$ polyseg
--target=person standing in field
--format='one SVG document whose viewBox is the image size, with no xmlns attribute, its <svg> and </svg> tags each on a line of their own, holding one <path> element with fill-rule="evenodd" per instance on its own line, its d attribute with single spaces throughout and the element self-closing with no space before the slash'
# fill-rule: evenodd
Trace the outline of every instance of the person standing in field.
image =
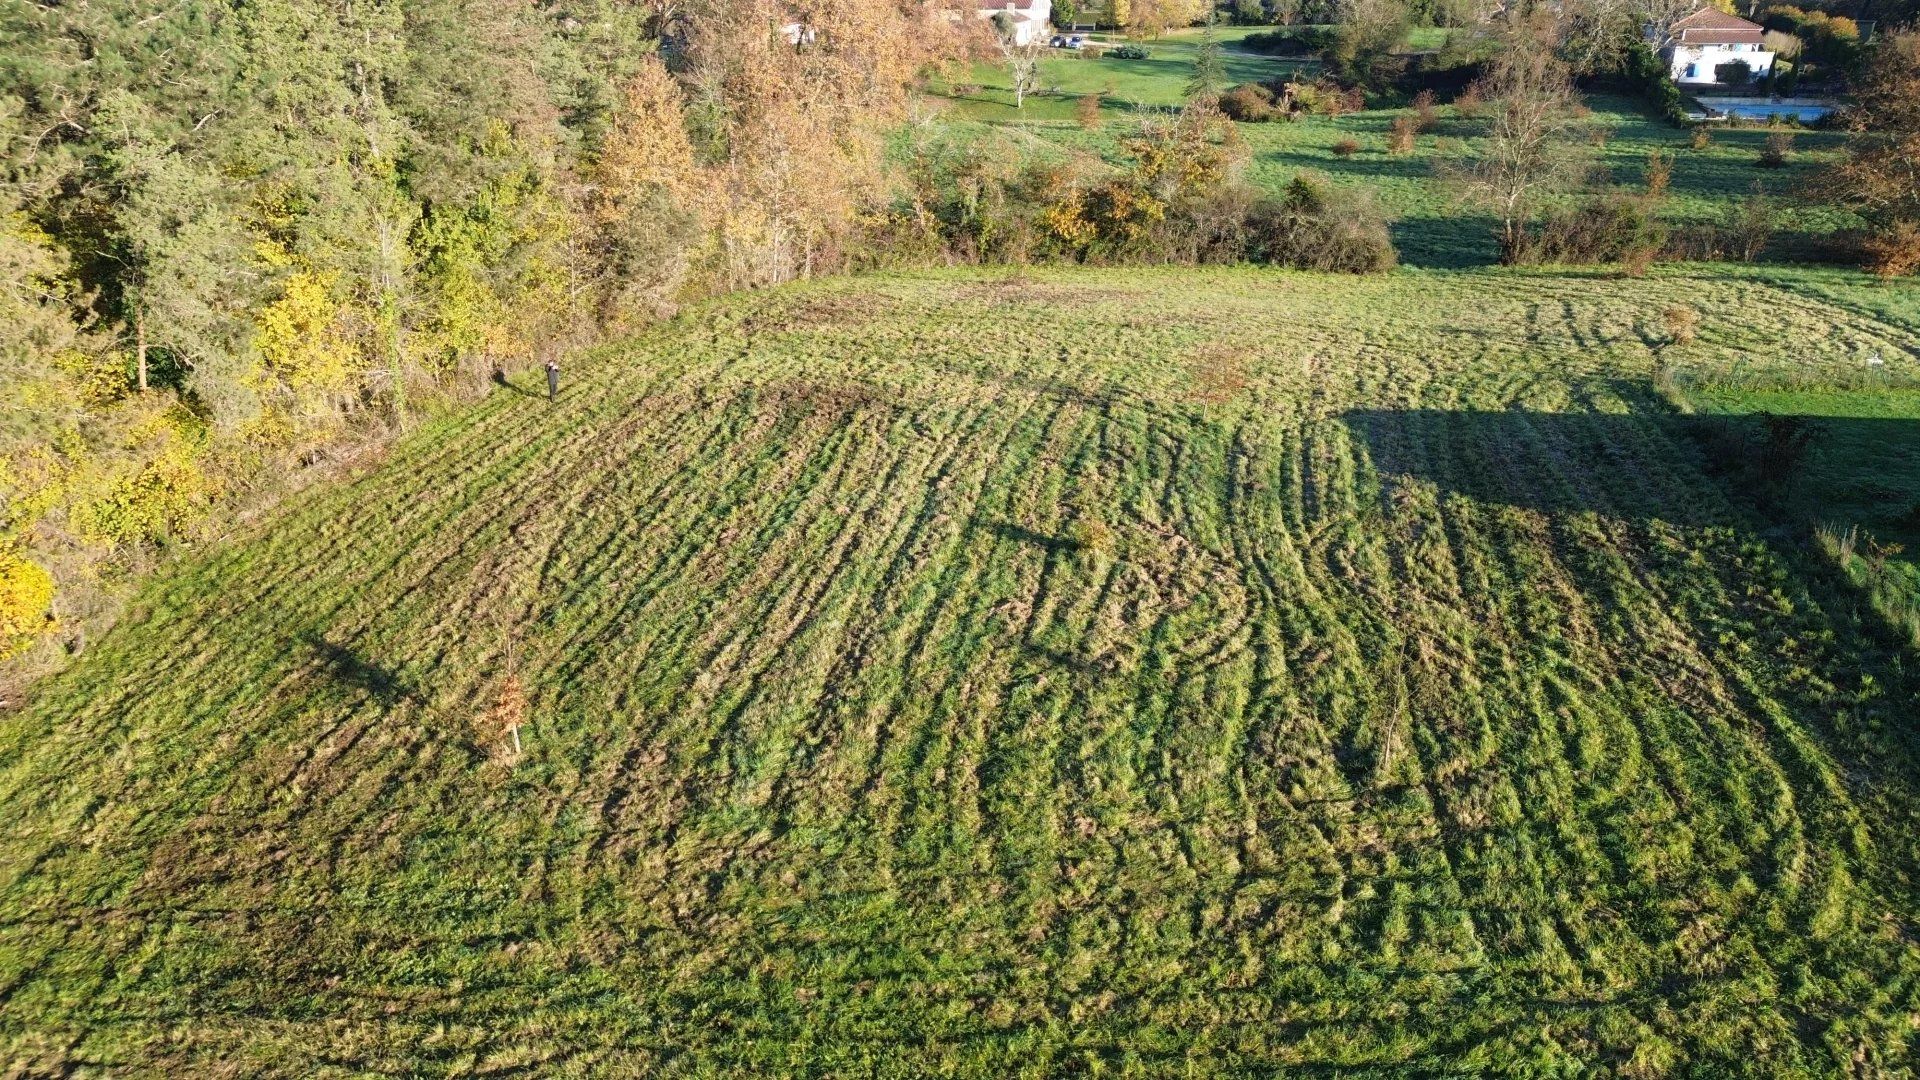
<svg viewBox="0 0 1920 1080">
<path fill-rule="evenodd" d="M 545 365 L 550 402 L 557 396 L 560 370 L 557 360 L 550 358 Z"/>
</svg>

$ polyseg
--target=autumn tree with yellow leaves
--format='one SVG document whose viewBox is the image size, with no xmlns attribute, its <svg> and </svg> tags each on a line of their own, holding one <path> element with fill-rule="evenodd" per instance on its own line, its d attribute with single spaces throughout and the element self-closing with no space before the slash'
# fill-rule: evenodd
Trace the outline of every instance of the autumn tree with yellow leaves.
<svg viewBox="0 0 1920 1080">
<path fill-rule="evenodd" d="M 340 445 L 389 431 L 483 388 L 495 373 L 671 310 L 684 298 L 838 269 L 881 185 L 883 131 L 900 117 L 915 74 L 965 46 L 935 9 L 873 0 L 678 0 L 645 5 L 583 0 L 565 15 L 504 0 L 379 0 L 342 9 L 264 0 L 241 6 L 190 0 L 135 17 L 128 0 L 79 7 L 18 5 L 0 10 L 0 36 L 16 44 L 0 60 L 0 349 L 18 419 L 0 438 L 0 635 L 11 649 L 52 625 L 52 597 L 71 589 L 110 591 L 156 544 L 215 525 L 237 498 L 263 499 Z"/>
</svg>

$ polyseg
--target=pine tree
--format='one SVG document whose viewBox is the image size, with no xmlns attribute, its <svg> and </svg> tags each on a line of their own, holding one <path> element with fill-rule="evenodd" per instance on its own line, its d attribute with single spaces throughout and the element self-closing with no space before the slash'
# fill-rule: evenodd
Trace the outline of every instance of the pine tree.
<svg viewBox="0 0 1920 1080">
<path fill-rule="evenodd" d="M 1221 47 L 1215 31 L 1214 18 L 1209 13 L 1195 61 L 1195 70 L 1186 88 L 1188 99 L 1198 104 L 1210 106 L 1216 101 L 1227 80 Z"/>
</svg>

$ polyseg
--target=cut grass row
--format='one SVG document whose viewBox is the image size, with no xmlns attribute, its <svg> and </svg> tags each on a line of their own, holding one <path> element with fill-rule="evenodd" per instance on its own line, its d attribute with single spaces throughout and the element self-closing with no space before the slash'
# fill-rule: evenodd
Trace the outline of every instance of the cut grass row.
<svg viewBox="0 0 1920 1080">
<path fill-rule="evenodd" d="M 714 304 L 574 368 L 558 404 L 507 392 L 410 438 L 384 467 L 297 505 L 151 587 L 136 613 L 0 727 L 0 995 L 0 1046 L 27 1071 L 853 1073 L 1241 1072 L 1252 1069 L 1837 1071 L 1853 1060 L 1910 1069 L 1915 778 L 1911 658 L 1840 577 L 1713 478 L 1652 384 L 1661 368 L 1722 365 L 1799 342 L 1781 377 L 1843 369 L 1874 348 L 1910 377 L 1920 329 L 1898 302 L 1841 303 L 1850 287 L 1823 275 L 1663 273 L 1599 290 L 1583 275 L 1403 273 L 1371 280 L 1225 271 L 902 275 L 815 284 Z M 532 702 L 522 758 L 483 726 L 512 642 Z M 1707 315 L 1697 342 L 1669 344 L 1658 327 L 1680 302 Z"/>
</svg>

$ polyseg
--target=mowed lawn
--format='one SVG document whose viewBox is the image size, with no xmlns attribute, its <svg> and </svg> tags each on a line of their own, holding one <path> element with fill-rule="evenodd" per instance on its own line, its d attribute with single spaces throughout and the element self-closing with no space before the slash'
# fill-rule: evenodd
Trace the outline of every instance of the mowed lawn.
<svg viewBox="0 0 1920 1080">
<path fill-rule="evenodd" d="M 1889 385 L 1914 386 L 1920 315 L 1909 300 L 1838 274 L 1712 268 L 1601 283 L 1588 273 L 1408 272 L 1361 280 L 1250 270 L 911 273 L 809 284 L 712 304 L 569 369 L 557 404 L 520 384 L 420 432 L 359 478 L 305 496 L 153 583 L 128 618 L 0 725 L 0 1056 L 25 1075 L 728 1075 L 1823 1074 L 1914 1068 L 1920 803 L 1914 644 L 1879 619 L 1830 563 L 1711 468 L 1663 383 L 1741 361 L 1749 386 L 1847 386 L 1874 352 Z M 518 756 L 490 713 L 511 666 L 530 699 Z M 1664 312 L 1685 303 L 1704 315 L 1697 341 L 1671 342 Z M 1879 389 L 1866 388 L 1827 411 L 1871 419 Z M 1917 421 L 1883 418 L 1882 438 L 1911 447 Z"/>
<path fill-rule="evenodd" d="M 1393 236 L 1405 262 L 1426 267 L 1472 267 L 1497 261 L 1492 214 L 1473 206 L 1456 176 L 1474 156 L 1488 126 L 1486 111 L 1464 117 L 1442 97 L 1436 130 L 1418 135 L 1411 153 L 1389 153 L 1389 129 L 1396 117 L 1414 112 L 1405 102 L 1383 99 L 1373 108 L 1336 118 L 1309 115 L 1296 121 L 1235 124 L 1248 154 L 1246 175 L 1253 183 L 1275 190 L 1305 169 L 1370 189 L 1396 219 Z M 1672 158 L 1671 185 L 1657 216 L 1675 225 L 1729 224 L 1741 200 L 1757 190 L 1774 199 L 1778 222 L 1773 255 L 1805 260 L 1826 233 L 1860 224 L 1844 211 L 1800 199 L 1812 175 L 1839 158 L 1845 137 L 1841 132 L 1796 130 L 1785 166 L 1771 169 L 1757 164 L 1771 129 L 1758 125 L 1713 128 L 1705 147 L 1693 147 L 1690 132 L 1650 116 L 1639 98 L 1597 92 L 1587 96 L 1577 141 L 1586 147 L 1589 192 L 1644 192 L 1649 154 L 1656 150 Z M 1183 30 L 1144 44 L 1152 55 L 1146 60 L 1087 58 L 1056 50 L 1041 66 L 1041 89 L 1016 110 L 1005 65 L 980 63 L 968 75 L 977 91 L 948 98 L 954 118 L 1119 160 L 1122 140 L 1136 131 L 1142 119 L 1180 107 L 1185 100 L 1200 30 Z M 1230 83 L 1311 77 L 1319 72 L 1318 60 L 1264 56 L 1239 49 L 1238 38 L 1265 28 L 1229 27 L 1218 30 Z M 1100 126 L 1086 130 L 1076 120 L 1079 99 L 1102 93 Z M 1415 47 L 1438 48 L 1437 31 L 1424 30 Z M 1349 155 L 1334 148 L 1350 140 L 1360 148 Z M 1553 200 L 1565 205 L 1579 196 L 1570 192 Z"/>
</svg>

